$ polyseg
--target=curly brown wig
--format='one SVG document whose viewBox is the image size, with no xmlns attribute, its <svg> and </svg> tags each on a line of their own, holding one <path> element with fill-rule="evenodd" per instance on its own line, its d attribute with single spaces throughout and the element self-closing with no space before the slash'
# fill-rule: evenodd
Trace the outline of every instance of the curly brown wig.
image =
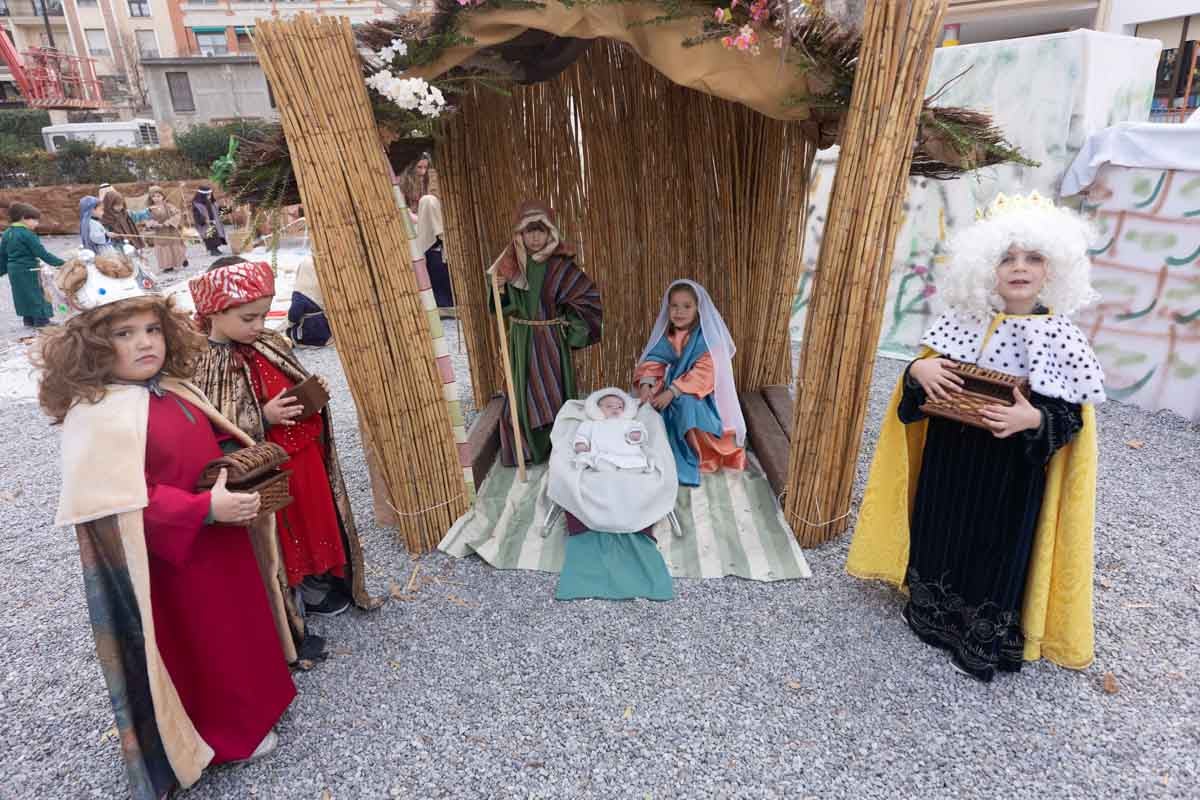
<svg viewBox="0 0 1200 800">
<path fill-rule="evenodd" d="M 139 312 L 154 311 L 162 324 L 166 343 L 166 355 L 162 374 L 183 379 L 191 379 L 195 360 L 207 346 L 203 335 L 198 332 L 184 314 L 175 309 L 173 299 L 155 295 L 148 295 L 119 301 L 73 317 L 64 324 L 41 335 L 31 357 L 34 366 L 41 371 L 38 397 L 40 406 L 55 424 L 61 424 L 71 407 L 80 401 L 94 403 L 103 399 L 116 355 L 108 333 L 115 324 Z"/>
</svg>

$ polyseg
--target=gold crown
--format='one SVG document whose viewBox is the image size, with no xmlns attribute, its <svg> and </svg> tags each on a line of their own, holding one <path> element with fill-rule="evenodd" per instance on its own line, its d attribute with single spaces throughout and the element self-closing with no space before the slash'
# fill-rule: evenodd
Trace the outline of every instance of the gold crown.
<svg viewBox="0 0 1200 800">
<path fill-rule="evenodd" d="M 1010 213 L 1029 210 L 1050 210 L 1055 208 L 1054 203 L 1034 190 L 1027 195 L 1007 195 L 1003 193 L 999 193 L 985 210 L 976 210 L 976 220 L 991 219 Z"/>
</svg>

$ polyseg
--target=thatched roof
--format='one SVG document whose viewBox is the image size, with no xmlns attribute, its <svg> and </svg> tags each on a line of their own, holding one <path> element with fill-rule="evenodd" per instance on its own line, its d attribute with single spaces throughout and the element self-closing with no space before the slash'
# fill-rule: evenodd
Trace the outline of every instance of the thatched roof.
<svg viewBox="0 0 1200 800">
<path fill-rule="evenodd" d="M 796 0 L 763 0 L 770 16 L 754 26 L 761 34 L 758 54 L 724 46 L 719 42 L 746 19 L 716 20 L 713 12 L 725 6 L 715 1 L 650 0 L 601 2 L 514 0 L 438 0 L 432 18 L 400 18 L 369 23 L 356 31 L 363 49 L 365 75 L 385 68 L 444 87 L 453 113 L 455 92 L 471 81 L 497 85 L 530 84 L 553 79 L 573 64 L 597 37 L 621 42 L 672 82 L 749 107 L 769 117 L 796 123 L 808 139 L 823 148 L 835 143 L 849 104 L 861 40 L 855 23 L 862 13 L 855 0 L 826 0 L 824 12 Z M 986 114 L 964 109 L 940 107 L 927 98 L 915 140 L 911 174 L 946 179 L 976 168 L 1006 162 L 1030 163 L 1003 136 Z M 239 149 L 239 164 L 226 186 L 253 199 L 274 195 L 263 183 L 284 180 L 283 202 L 299 200 L 292 180 L 282 176 L 287 170 L 286 141 L 276 132 Z M 414 127 L 429 136 L 437 122 L 400 108 L 372 92 L 384 144 L 403 151 Z M 398 38 L 408 43 L 408 54 L 385 64 L 374 55 Z M 428 139 L 413 139 L 415 151 L 428 147 Z M 751 4 L 743 0 L 735 7 L 743 16 Z"/>
</svg>

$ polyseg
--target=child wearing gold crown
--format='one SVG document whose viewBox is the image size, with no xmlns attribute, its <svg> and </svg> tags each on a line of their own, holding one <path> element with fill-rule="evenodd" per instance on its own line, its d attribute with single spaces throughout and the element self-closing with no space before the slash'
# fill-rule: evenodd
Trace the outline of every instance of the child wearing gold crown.
<svg viewBox="0 0 1200 800">
<path fill-rule="evenodd" d="M 281 593 L 264 582 L 279 563 L 271 518 L 258 518 L 259 495 L 227 491 L 224 471 L 209 492 L 194 489 L 208 462 L 222 456 L 222 442 L 244 445 L 251 442 L 187 380 L 204 341 L 167 298 L 147 292 L 125 260 L 81 252 L 55 273 L 48 270 L 42 278 L 66 322 L 40 338 L 34 361 L 41 370 L 39 400 L 43 409 L 62 430 L 62 486 L 56 524 L 75 526 L 97 655 L 112 702 L 132 798 L 158 800 L 178 786 L 190 787 L 208 765 L 261 757 L 276 747 L 273 727 L 296 694 L 287 663 L 297 657 L 283 613 Z"/>
<path fill-rule="evenodd" d="M 352 602 L 367 610 L 380 604 L 366 592 L 362 550 L 337 456 L 328 407 L 301 419 L 301 401 L 284 393 L 309 377 L 285 337 L 264 327 L 275 292 L 274 275 L 269 264 L 228 257 L 216 260 L 207 272 L 190 280 L 189 285 L 195 303 L 197 320 L 208 336 L 208 345 L 196 363 L 195 381 L 219 409 L 256 441 L 271 441 L 283 447 L 291 458 L 282 468 L 292 471 L 293 503 L 277 512 L 277 528 L 284 561 L 283 583 L 291 590 L 299 590 L 305 614 L 323 616 L 340 615 Z M 298 603 L 288 605 L 295 627 L 302 628 Z"/>
<path fill-rule="evenodd" d="M 922 352 L 901 378 L 884 421 L 846 568 L 852 575 L 886 580 L 909 591 L 902 617 L 919 639 L 947 651 L 957 671 L 988 682 L 997 670 L 1017 672 L 1024 661 L 1044 657 L 1067 668 L 1084 669 L 1093 659 L 1092 550 L 1097 450 L 1094 406 L 1105 399 L 1102 370 L 1083 333 L 1067 317 L 1097 297 L 1089 284 L 1088 231 L 1081 218 L 1034 194 L 1027 197 L 998 197 L 981 220 L 951 241 L 951 261 L 939 293 L 948 307 L 921 339 Z M 1011 401 L 984 405 L 981 428 L 922 411 L 925 401 L 952 401 L 965 387 L 952 362 L 960 362 L 1029 381 L 1030 397 L 1013 388 Z"/>
</svg>

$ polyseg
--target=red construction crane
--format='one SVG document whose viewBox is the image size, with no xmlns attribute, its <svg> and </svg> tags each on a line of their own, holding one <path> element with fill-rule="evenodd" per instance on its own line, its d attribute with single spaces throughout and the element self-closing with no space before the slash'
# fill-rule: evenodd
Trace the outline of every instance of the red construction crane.
<svg viewBox="0 0 1200 800">
<path fill-rule="evenodd" d="M 68 55 L 52 48 L 31 48 L 24 53 L 24 63 L 7 36 L 0 34 L 0 54 L 12 75 L 28 107 L 50 110 L 99 109 L 106 105 L 101 95 L 100 84 L 96 76 L 93 59 Z"/>
</svg>

